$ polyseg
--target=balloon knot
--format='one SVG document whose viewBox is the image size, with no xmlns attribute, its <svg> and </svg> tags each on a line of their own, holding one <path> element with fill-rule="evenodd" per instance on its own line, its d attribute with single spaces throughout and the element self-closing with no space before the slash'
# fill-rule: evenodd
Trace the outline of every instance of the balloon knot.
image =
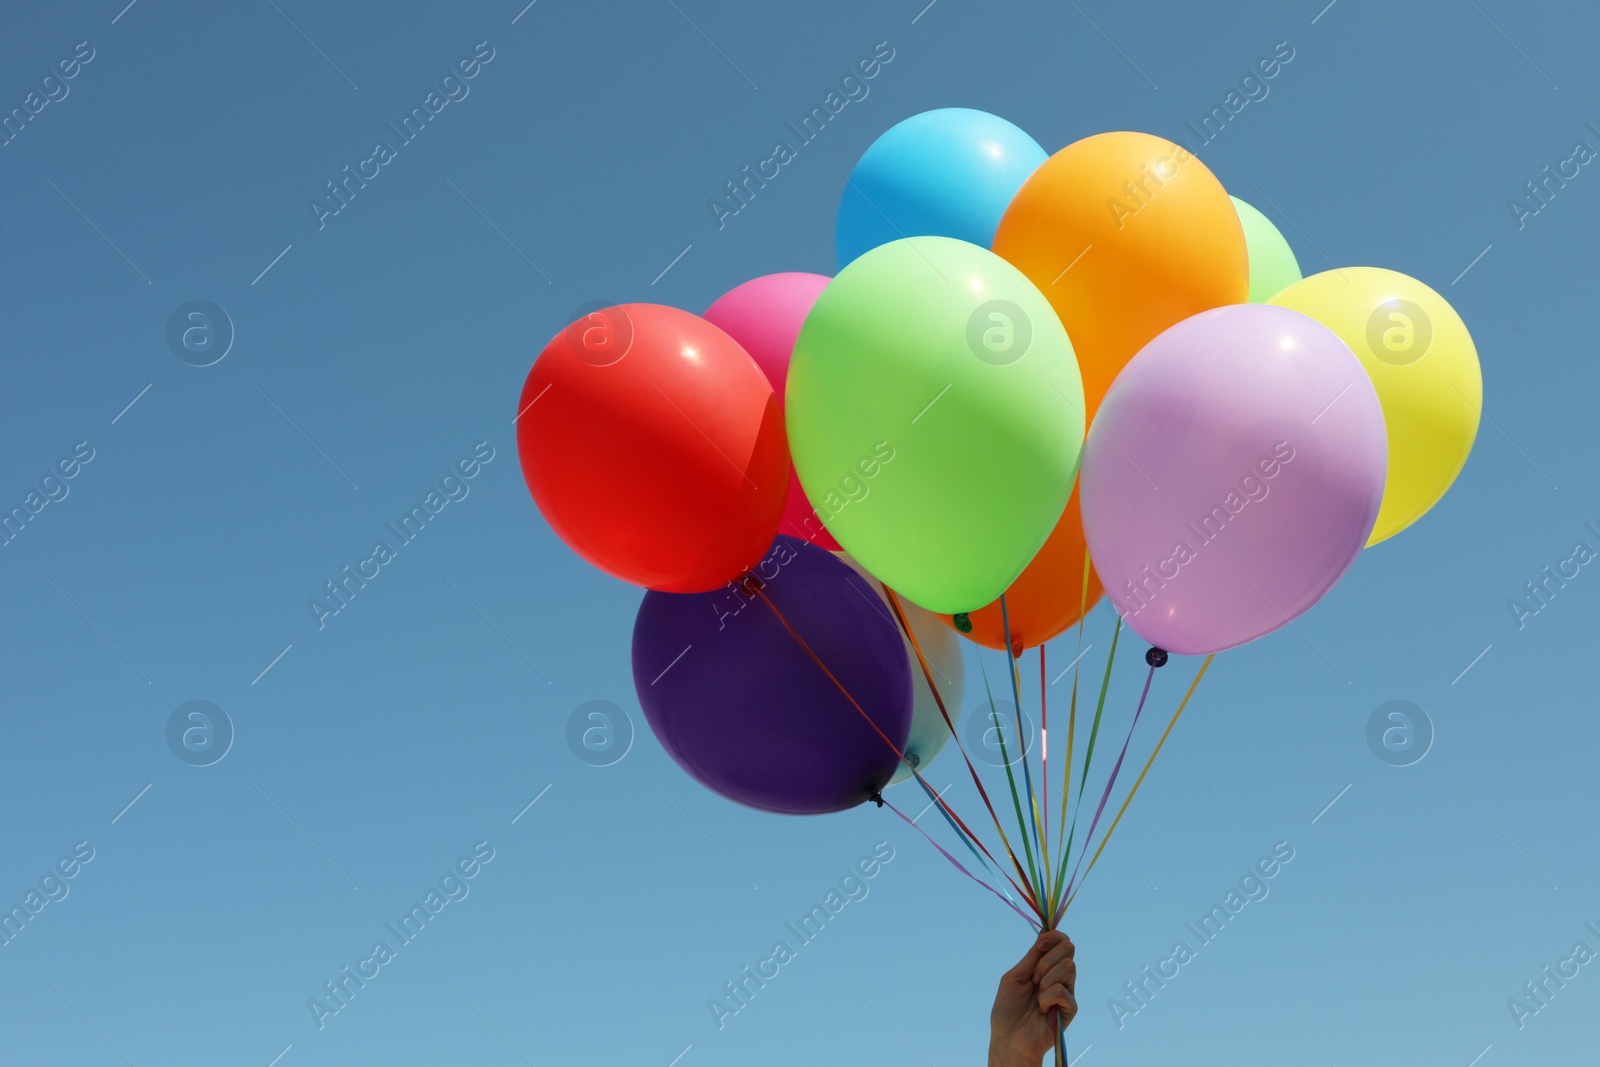
<svg viewBox="0 0 1600 1067">
<path fill-rule="evenodd" d="M 873 788 L 868 792 L 868 799 L 874 802 L 880 808 L 884 806 L 885 802 L 880 790 Z"/>
<path fill-rule="evenodd" d="M 963 634 L 972 632 L 972 624 L 968 614 L 964 612 L 955 614 L 952 618 L 953 623 L 956 629 Z"/>
<path fill-rule="evenodd" d="M 746 596 L 753 597 L 762 592 L 766 585 L 759 577 L 752 573 L 746 573 L 737 580 L 739 586 Z"/>
<path fill-rule="evenodd" d="M 1152 647 L 1146 651 L 1145 658 L 1146 662 L 1152 669 L 1164 666 L 1168 661 L 1168 653 L 1164 650 L 1157 647 Z"/>
</svg>

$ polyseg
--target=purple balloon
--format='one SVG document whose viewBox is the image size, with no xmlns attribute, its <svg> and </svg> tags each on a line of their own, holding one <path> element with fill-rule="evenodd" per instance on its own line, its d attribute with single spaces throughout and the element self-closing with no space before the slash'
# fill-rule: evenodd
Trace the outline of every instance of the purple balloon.
<svg viewBox="0 0 1600 1067">
<path fill-rule="evenodd" d="M 762 581 L 764 594 L 878 727 L 874 729 L 759 596 L 748 596 L 732 583 L 724 590 L 700 594 L 645 593 L 633 632 L 632 662 L 636 693 L 654 733 L 674 760 L 702 784 L 725 797 L 756 809 L 789 814 L 816 814 L 852 808 L 886 785 L 900 765 L 912 718 L 913 686 L 901 634 L 872 589 L 849 567 L 822 548 L 780 535 L 765 560 L 750 572 Z"/>
<path fill-rule="evenodd" d="M 1275 306 L 1256 304 L 1220 307 L 1180 322 L 1153 339 L 1119 374 L 1098 411 L 1084 449 L 1080 488 L 1084 526 L 1092 560 L 1119 615 L 1145 640 L 1172 653 L 1205 654 L 1235 647 L 1281 627 L 1311 607 L 1341 578 L 1369 538 L 1382 497 L 1387 465 L 1387 435 L 1379 400 L 1363 365 L 1338 336 L 1309 317 Z"/>
</svg>

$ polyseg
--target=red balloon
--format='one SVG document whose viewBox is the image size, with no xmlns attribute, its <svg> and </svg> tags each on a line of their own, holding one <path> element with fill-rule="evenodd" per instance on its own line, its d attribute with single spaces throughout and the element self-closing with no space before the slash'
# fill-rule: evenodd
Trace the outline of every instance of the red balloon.
<svg viewBox="0 0 1600 1067">
<path fill-rule="evenodd" d="M 734 340 L 698 315 L 654 304 L 625 304 L 594 312 L 567 327 L 545 347 L 530 371 L 519 402 L 518 445 L 523 472 L 536 504 L 557 535 L 584 559 L 615 577 L 662 592 L 691 593 L 717 589 L 760 562 L 776 535 L 786 499 L 790 462 L 781 404 L 760 368 Z"/>
</svg>

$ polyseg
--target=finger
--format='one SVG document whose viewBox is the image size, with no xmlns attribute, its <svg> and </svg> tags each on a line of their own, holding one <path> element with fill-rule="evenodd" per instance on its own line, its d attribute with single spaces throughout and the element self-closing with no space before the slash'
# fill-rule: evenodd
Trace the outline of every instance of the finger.
<svg viewBox="0 0 1600 1067">
<path fill-rule="evenodd" d="M 1075 952 L 1075 947 L 1069 938 L 1056 932 L 1051 932 L 1056 934 L 1058 939 L 1043 955 L 1035 965 L 1032 979 L 1038 985 L 1049 970 L 1064 960 L 1073 959 Z"/>
<path fill-rule="evenodd" d="M 1065 986 L 1069 993 L 1075 993 L 1076 965 L 1074 960 L 1066 959 L 1049 968 L 1039 980 L 1037 984 L 1041 989 L 1060 984 Z"/>
<path fill-rule="evenodd" d="M 1037 999 L 1039 1010 L 1047 1015 L 1052 1009 L 1060 1010 L 1063 1018 L 1063 1025 L 1069 1024 L 1077 1014 L 1078 1006 L 1074 995 L 1061 984 L 1054 984 L 1043 989 Z"/>
<path fill-rule="evenodd" d="M 1045 931 L 1037 938 L 1027 954 L 1007 973 L 1007 977 L 1019 980 L 1032 980 L 1038 964 L 1050 950 L 1066 938 L 1057 931 Z"/>
</svg>

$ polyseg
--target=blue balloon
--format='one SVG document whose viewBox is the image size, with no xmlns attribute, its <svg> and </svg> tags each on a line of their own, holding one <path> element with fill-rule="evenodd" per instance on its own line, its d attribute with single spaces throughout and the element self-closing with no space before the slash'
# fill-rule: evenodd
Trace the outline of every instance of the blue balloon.
<svg viewBox="0 0 1600 1067">
<path fill-rule="evenodd" d="M 836 223 L 836 252 L 839 270 L 870 249 L 904 237 L 935 235 L 958 239 L 989 248 L 1004 210 L 1025 180 L 1047 159 L 1047 153 L 1034 139 L 1011 122 L 980 110 L 947 108 L 919 113 L 890 128 L 871 145 L 854 168 L 842 196 Z"/>
</svg>

